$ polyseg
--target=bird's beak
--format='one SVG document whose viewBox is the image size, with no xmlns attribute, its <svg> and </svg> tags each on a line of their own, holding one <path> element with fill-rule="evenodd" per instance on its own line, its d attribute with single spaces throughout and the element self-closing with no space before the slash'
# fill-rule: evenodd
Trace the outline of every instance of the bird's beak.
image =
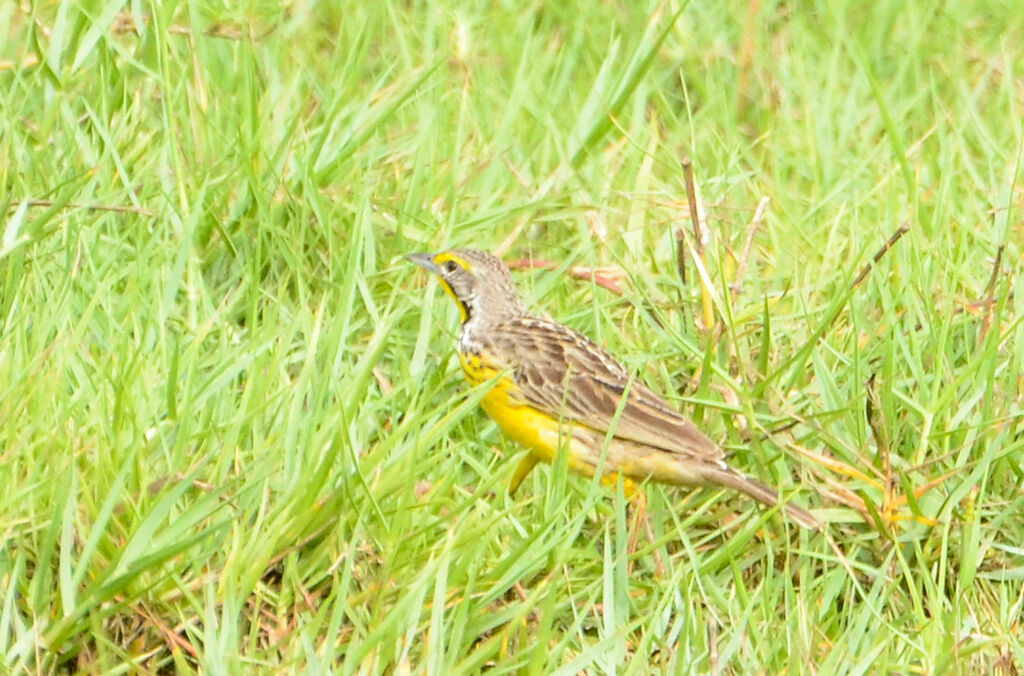
<svg viewBox="0 0 1024 676">
<path fill-rule="evenodd" d="M 434 254 L 428 253 L 413 253 L 405 256 L 405 259 L 423 268 L 432 273 L 438 274 L 439 270 L 438 266 L 434 262 Z"/>
</svg>

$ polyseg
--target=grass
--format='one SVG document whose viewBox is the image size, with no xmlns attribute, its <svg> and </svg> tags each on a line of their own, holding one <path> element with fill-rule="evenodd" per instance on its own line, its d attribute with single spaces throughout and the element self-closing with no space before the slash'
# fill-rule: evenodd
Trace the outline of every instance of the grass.
<svg viewBox="0 0 1024 676">
<path fill-rule="evenodd" d="M 1024 314 L 1022 202 L 1024 21 L 1011 3 L 807 3 L 498 3 L 244 3 L 57 0 L 0 5 L 0 214 L 0 655 L 9 673 L 708 673 L 1014 673 L 1024 667 L 1022 620 Z M 520 454 L 479 411 L 453 356 L 457 309 L 401 255 L 467 244 L 558 265 L 514 273 L 530 304 L 597 338 L 731 452 L 734 464 L 781 487 L 828 522 L 827 536 L 795 532 L 782 518 L 728 493 L 647 487 L 650 527 L 634 550 L 623 496 L 556 466 L 535 471 L 513 499 L 503 489 Z M 703 279 L 690 259 L 685 283 L 676 272 L 676 229 L 691 233 L 681 159 L 691 157 L 710 230 Z M 731 291 L 754 211 L 768 197 L 738 294 Z M 570 275 L 571 266 L 610 268 L 622 291 Z M 852 281 L 902 223 L 910 227 L 855 287 Z"/>
</svg>

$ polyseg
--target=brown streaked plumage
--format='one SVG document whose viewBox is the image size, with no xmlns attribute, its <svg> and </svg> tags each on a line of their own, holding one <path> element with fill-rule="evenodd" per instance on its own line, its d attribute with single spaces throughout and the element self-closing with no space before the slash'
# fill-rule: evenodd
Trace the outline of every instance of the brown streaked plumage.
<svg viewBox="0 0 1024 676">
<path fill-rule="evenodd" d="M 573 329 L 529 312 L 517 294 L 506 266 L 496 257 L 478 250 L 458 249 L 434 254 L 411 254 L 406 258 L 437 275 L 445 289 L 459 306 L 462 320 L 459 342 L 460 360 L 468 380 L 475 384 L 495 378 L 495 385 L 480 404 L 509 437 L 531 450 L 518 467 L 509 489 L 513 492 L 538 461 L 552 461 L 562 444 L 568 446 L 569 468 L 588 477 L 600 470 L 606 477 L 619 476 L 635 482 L 649 480 L 678 485 L 712 485 L 735 489 L 771 507 L 778 503 L 777 492 L 725 464 L 723 450 L 644 384 L 632 377 L 612 355 Z M 818 530 L 820 522 L 803 508 L 787 503 L 782 506 L 787 515 L 802 526 Z"/>
</svg>

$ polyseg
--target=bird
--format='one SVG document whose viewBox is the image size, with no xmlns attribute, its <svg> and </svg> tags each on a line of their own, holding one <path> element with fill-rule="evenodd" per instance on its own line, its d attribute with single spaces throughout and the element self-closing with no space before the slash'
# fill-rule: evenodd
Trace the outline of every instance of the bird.
<svg viewBox="0 0 1024 676">
<path fill-rule="evenodd" d="M 432 253 L 411 253 L 404 258 L 436 275 L 445 292 L 456 302 L 460 315 L 457 350 L 466 380 L 473 385 L 494 381 L 479 403 L 507 438 L 528 449 L 508 484 L 511 495 L 539 462 L 553 462 L 565 447 L 570 471 L 591 477 L 600 471 L 603 483 L 614 484 L 621 478 L 626 496 L 635 495 L 644 481 L 681 486 L 713 486 L 736 490 L 770 507 L 779 504 L 778 491 L 726 464 L 724 451 L 689 420 L 626 369 L 615 357 L 580 332 L 529 310 L 516 289 L 508 268 L 499 258 L 487 252 L 467 247 Z M 807 510 L 786 501 L 781 509 L 790 519 L 807 529 L 821 530 L 820 521 Z"/>
</svg>

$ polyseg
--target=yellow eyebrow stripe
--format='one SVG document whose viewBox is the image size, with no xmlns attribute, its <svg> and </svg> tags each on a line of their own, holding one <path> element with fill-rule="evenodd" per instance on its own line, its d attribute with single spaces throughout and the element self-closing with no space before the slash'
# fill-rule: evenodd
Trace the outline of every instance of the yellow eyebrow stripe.
<svg viewBox="0 0 1024 676">
<path fill-rule="evenodd" d="M 449 261 L 452 261 L 456 263 L 464 269 L 472 271 L 473 267 L 471 263 L 465 259 L 450 251 L 439 253 L 434 259 L 434 263 L 439 265 Z"/>
</svg>

